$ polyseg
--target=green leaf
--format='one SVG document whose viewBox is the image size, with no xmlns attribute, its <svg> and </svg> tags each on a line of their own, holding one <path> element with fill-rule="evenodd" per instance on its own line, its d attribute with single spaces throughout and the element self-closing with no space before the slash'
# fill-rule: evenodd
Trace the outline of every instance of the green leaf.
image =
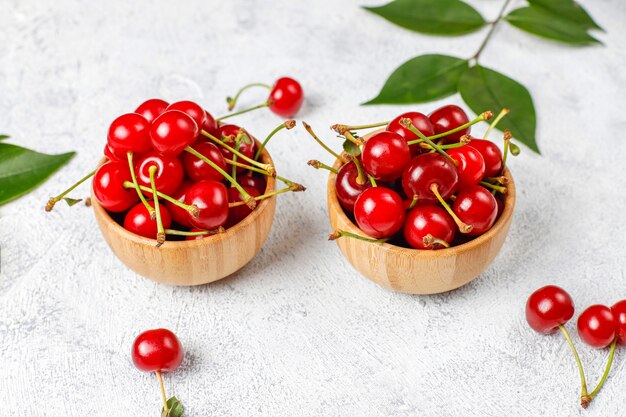
<svg viewBox="0 0 626 417">
<path fill-rule="evenodd" d="M 9 136 L 8 135 L 0 134 L 0 140 L 4 140 L 9 138 Z"/>
<path fill-rule="evenodd" d="M 490 69 L 477 65 L 467 70 L 461 78 L 459 84 L 459 90 L 463 99 L 475 113 L 479 114 L 486 110 L 491 110 L 494 114 L 498 114 L 505 107 L 510 109 L 510 113 L 498 123 L 497 128 L 501 130 L 509 129 L 514 137 L 534 151 L 540 153 L 536 143 L 535 135 L 536 125 L 536 116 L 533 101 L 527 89 L 516 81 L 504 75 Z"/>
<path fill-rule="evenodd" d="M 385 5 L 377 7 L 365 7 L 363 8 L 382 17 L 395 24 L 410 30 L 427 34 L 444 35 L 460 35 L 475 31 L 484 26 L 485 20 L 476 10 L 461 0 L 395 0 Z"/>
<path fill-rule="evenodd" d="M 600 43 L 597 39 L 587 33 L 587 29 L 579 23 L 564 18 L 542 7 L 534 6 L 529 6 L 514 10 L 508 14 L 505 18 L 511 24 L 527 32 L 550 39 L 567 43 L 584 45 L 587 44 Z"/>
<path fill-rule="evenodd" d="M 351 155 L 356 156 L 360 156 L 361 152 L 360 148 L 356 144 L 349 140 L 345 140 L 343 144 L 343 148 L 345 152 Z"/>
<path fill-rule="evenodd" d="M 444 55 L 430 54 L 416 57 L 404 63 L 391 74 L 377 97 L 363 104 L 400 104 L 419 103 L 431 101 L 449 96 L 458 91 L 458 82 L 463 73 L 467 70 L 468 66 L 467 60 Z"/>
<path fill-rule="evenodd" d="M 174 396 L 166 401 L 169 410 L 167 414 L 163 408 L 161 413 L 162 417 L 180 417 L 183 415 L 184 409 L 182 405 L 178 399 Z"/>
<path fill-rule="evenodd" d="M 76 199 L 68 197 L 63 198 L 63 199 L 70 207 L 82 201 L 82 199 Z"/>
<path fill-rule="evenodd" d="M 40 153 L 14 145 L 4 143 L 0 143 L 0 205 L 6 203 L 23 195 L 37 187 L 62 166 L 68 162 L 76 153 L 72 152 L 56 155 L 49 155 Z"/>
<path fill-rule="evenodd" d="M 586 10 L 577 3 L 572 0 L 527 0 L 530 4 L 542 7 L 553 12 L 563 18 L 580 24 L 586 28 L 593 29 L 603 30 L 586 11 Z"/>
</svg>

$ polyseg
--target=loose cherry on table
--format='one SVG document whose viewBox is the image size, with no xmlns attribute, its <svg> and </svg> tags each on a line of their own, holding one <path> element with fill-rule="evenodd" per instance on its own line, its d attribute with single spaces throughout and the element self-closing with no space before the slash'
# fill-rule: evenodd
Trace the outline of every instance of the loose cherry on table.
<svg viewBox="0 0 626 417">
<path fill-rule="evenodd" d="M 384 181 L 391 181 L 401 177 L 404 170 L 411 160 L 411 153 L 406 140 L 398 134 L 392 132 L 384 131 L 374 135 L 367 140 L 363 146 L 362 153 L 363 168 L 377 180 Z"/>
<path fill-rule="evenodd" d="M 355 202 L 354 213 L 356 221 L 360 229 L 369 235 L 377 239 L 388 238 L 401 230 L 404 223 L 405 215 L 405 211 L 402 199 L 394 190 L 379 186 L 370 188 L 362 192 Z"/>
<path fill-rule="evenodd" d="M 407 241 L 413 248 L 420 249 L 438 249 L 448 247 L 454 239 L 456 228 L 456 224 L 446 210 L 436 205 L 419 205 L 408 211 L 404 226 L 404 236 Z"/>
<path fill-rule="evenodd" d="M 198 218 L 187 213 L 187 219 L 190 224 L 195 227 L 204 230 L 213 230 L 225 224 L 227 220 L 229 209 L 228 192 L 226 186 L 219 182 L 211 180 L 204 180 L 194 184 L 185 191 L 184 202 L 189 205 L 195 204 L 198 208 Z"/>
<path fill-rule="evenodd" d="M 139 199 L 137 192 L 132 189 L 128 189 L 123 186 L 124 182 L 132 179 L 128 164 L 125 162 L 118 162 L 110 161 L 100 166 L 95 173 L 93 181 L 93 191 L 96 198 L 105 209 L 111 212 L 123 212 L 133 206 Z"/>
<path fill-rule="evenodd" d="M 458 148 L 453 148 L 446 151 L 452 159 L 456 161 L 459 180 L 457 189 L 460 190 L 479 183 L 485 175 L 485 163 L 481 153 L 472 147 L 470 142 L 470 145 L 466 145 Z"/>
<path fill-rule="evenodd" d="M 461 107 L 454 105 L 446 105 L 432 112 L 432 113 L 427 116 L 433 125 L 436 134 L 440 134 L 457 128 L 469 122 L 469 118 Z M 470 133 L 470 126 L 457 132 L 452 133 L 443 137 L 444 141 L 448 143 L 458 142 L 462 136 Z"/>
<path fill-rule="evenodd" d="M 432 189 L 433 184 L 436 184 L 439 192 L 443 199 L 447 200 L 456 190 L 458 182 L 458 171 L 454 164 L 448 158 L 436 153 L 428 153 L 414 157 L 404 172 L 402 178 L 402 183 L 403 189 L 408 198 L 416 195 L 420 204 L 436 204 L 438 200 Z"/>
<path fill-rule="evenodd" d="M 526 308 L 526 318 L 528 323 L 533 330 L 543 334 L 549 334 L 556 331 L 573 317 L 574 311 L 574 305 L 571 296 L 563 289 L 554 285 L 548 285 L 537 290 L 531 294 L 527 301 Z"/>
<path fill-rule="evenodd" d="M 435 130 L 433 125 L 426 115 L 418 112 L 408 112 L 400 115 L 395 118 L 387 125 L 386 130 L 392 132 L 396 133 L 403 137 L 407 142 L 419 139 L 418 135 L 405 127 L 399 122 L 405 118 L 409 118 L 415 128 L 421 132 L 426 137 L 435 135 Z M 426 151 L 417 144 L 410 145 L 411 155 L 414 156 Z"/>
<path fill-rule="evenodd" d="M 151 214 L 143 203 L 139 203 L 129 210 L 125 216 L 123 224 L 125 229 L 136 234 L 147 238 L 154 239 L 158 233 L 158 228 L 156 219 L 151 219 Z M 168 229 L 171 225 L 171 216 L 168 209 L 165 206 L 161 205 L 160 210 L 161 221 L 164 228 Z M 154 201 L 149 201 L 148 203 L 151 207 L 155 207 Z"/>
<path fill-rule="evenodd" d="M 596 304 L 585 309 L 578 319 L 577 324 L 578 332 L 582 340 L 591 346 L 597 348 L 604 348 L 610 345 L 616 337 L 617 333 L 617 324 L 611 308 L 600 304 Z"/>
<path fill-rule="evenodd" d="M 135 166 L 136 177 L 139 185 L 151 187 L 150 175 L 149 173 L 150 167 L 155 166 L 157 169 L 154 175 L 154 180 L 157 190 L 164 194 L 171 195 L 178 189 L 183 180 L 184 173 L 183 170 L 183 165 L 179 159 L 175 157 L 166 156 L 162 155 L 155 151 L 151 151 L 141 157 L 137 162 Z M 142 191 L 147 197 L 152 197 L 153 193 L 148 191 Z"/>
<path fill-rule="evenodd" d="M 291 118 L 298 112 L 302 105 L 304 100 L 304 94 L 301 86 L 295 79 L 288 77 L 282 77 L 276 81 L 270 92 L 269 99 L 271 103 L 269 106 L 270 110 L 276 114 L 285 118 Z"/>
<path fill-rule="evenodd" d="M 199 136 L 199 129 L 194 119 L 182 111 L 176 110 L 167 110 L 155 119 L 150 126 L 150 136 L 153 147 L 162 154 L 168 156 L 176 157 L 188 146 L 193 144 Z"/>
<path fill-rule="evenodd" d="M 124 154 L 128 152 L 140 153 L 144 153 L 152 149 L 149 132 L 150 130 L 150 123 L 141 115 L 134 113 L 129 113 L 120 116 L 113 121 L 110 126 L 107 138 L 108 144 L 115 154 Z"/>
<path fill-rule="evenodd" d="M 362 192 L 372 187 L 372 184 L 365 177 L 359 180 L 359 173 L 354 161 L 352 161 L 345 164 L 338 170 L 335 181 L 336 194 L 342 207 L 350 212 L 354 211 L 355 202 Z"/>
<path fill-rule="evenodd" d="M 452 210 L 461 221 L 472 228 L 467 235 L 476 236 L 483 234 L 493 226 L 497 217 L 497 202 L 495 197 L 486 189 L 479 185 L 472 185 L 463 189 L 458 193 L 453 205 Z"/>
<path fill-rule="evenodd" d="M 185 172 L 192 181 L 196 181 L 208 180 L 221 181 L 224 179 L 223 175 L 214 168 L 198 157 L 190 153 L 185 152 L 182 156 L 182 161 Z M 215 144 L 209 142 L 199 141 L 190 146 L 199 153 L 219 166 L 222 170 L 226 170 L 227 166 L 221 151 Z"/>
</svg>

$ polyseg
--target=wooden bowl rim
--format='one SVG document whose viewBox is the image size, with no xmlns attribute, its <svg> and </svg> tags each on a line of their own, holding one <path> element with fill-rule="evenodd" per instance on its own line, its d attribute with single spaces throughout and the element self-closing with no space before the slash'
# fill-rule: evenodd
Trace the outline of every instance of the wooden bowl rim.
<svg viewBox="0 0 626 417">
<path fill-rule="evenodd" d="M 516 195 L 515 183 L 511 174 L 507 166 L 503 174 L 510 181 L 507 185 L 507 192 L 505 196 L 503 211 L 493 226 L 485 233 L 463 244 L 442 249 L 434 250 L 427 250 L 411 248 L 407 248 L 386 243 L 375 244 L 387 251 L 395 252 L 400 255 L 404 255 L 414 257 L 418 256 L 423 258 L 450 257 L 458 255 L 465 252 L 471 251 L 480 246 L 486 243 L 500 233 L 501 230 L 507 225 L 511 218 L 514 210 Z M 331 172 L 329 176 L 327 190 L 328 188 L 329 210 L 334 209 L 343 222 L 349 225 L 349 230 L 345 230 L 365 237 L 370 237 L 360 230 L 345 213 L 336 195 L 335 184 L 336 174 Z M 342 165 L 341 160 L 336 160 L 333 166 L 338 170 Z"/>
<path fill-rule="evenodd" d="M 266 207 L 276 196 L 261 200 L 255 209 L 244 219 L 232 227 L 227 229 L 222 233 L 215 234 L 201 239 L 174 241 L 166 241 L 165 244 L 158 248 L 155 245 L 156 240 L 144 237 L 130 232 L 117 222 L 111 218 L 107 210 L 102 207 L 93 193 L 93 188 L 91 198 L 96 216 L 100 216 L 104 220 L 113 225 L 113 231 L 124 239 L 160 250 L 176 250 L 189 248 L 190 249 L 202 246 L 208 246 L 224 239 L 227 239 L 237 234 L 246 226 L 256 221 Z M 265 147 L 260 156 L 263 163 L 274 165 L 273 160 Z M 273 191 L 275 186 L 275 177 L 267 176 L 265 193 Z M 257 147 L 262 145 L 259 141 L 255 139 Z"/>
</svg>

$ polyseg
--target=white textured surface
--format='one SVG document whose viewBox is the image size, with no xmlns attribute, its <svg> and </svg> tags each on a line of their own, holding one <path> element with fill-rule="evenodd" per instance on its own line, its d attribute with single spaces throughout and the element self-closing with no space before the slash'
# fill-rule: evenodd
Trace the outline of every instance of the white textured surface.
<svg viewBox="0 0 626 417">
<path fill-rule="evenodd" d="M 526 152 L 511 163 L 521 193 L 509 240 L 493 265 L 474 283 L 446 295 L 423 297 L 395 294 L 363 279 L 344 261 L 335 245 L 326 241 L 325 178 L 305 165 L 311 157 L 328 160 L 300 128 L 275 139 L 270 148 L 282 174 L 307 184 L 307 193 L 281 196 L 272 234 L 258 257 L 231 278 L 200 288 L 173 288 L 152 283 L 130 272 L 117 261 L 101 238 L 90 209 L 62 206 L 47 216 L 41 208 L 48 197 L 83 174 L 100 155 L 109 121 L 149 97 L 199 100 L 217 115 L 224 111 L 224 97 L 246 82 L 270 81 L 285 73 L 299 78 L 307 92 L 307 104 L 301 116 L 331 140 L 327 126 L 334 122 L 359 122 L 383 120 L 411 107 L 426 112 L 441 103 L 403 107 L 361 107 L 357 104 L 373 96 L 396 65 L 420 53 L 441 52 L 468 57 L 478 45 L 486 30 L 461 38 L 426 37 L 403 30 L 359 9 L 359 3 L 380 4 L 377 0 L 183 1 L 45 1 L 1 0 L 0 17 L 0 131 L 12 134 L 14 142 L 46 152 L 79 151 L 78 157 L 37 191 L 0 209 L 1 274 L 0 279 L 0 402 L 3 416 L 157 416 L 159 400 L 155 377 L 135 371 L 129 359 L 130 345 L 138 331 L 162 325 L 178 333 L 187 351 L 182 369 L 166 377 L 167 390 L 182 400 L 189 416 L 503 416 L 619 415 L 626 400 L 624 354 L 618 353 L 614 371 L 603 392 L 585 414 L 577 407 L 577 374 L 568 347 L 561 336 L 542 337 L 527 329 L 522 312 L 527 295 L 537 287 L 553 282 L 569 289 L 579 309 L 594 302 L 611 303 L 626 296 L 624 243 L 626 124 L 624 117 L 626 8 L 622 0 L 584 1 L 586 7 L 609 32 L 600 36 L 607 47 L 573 48 L 536 38 L 502 24 L 483 56 L 483 63 L 520 81 L 532 91 L 539 115 L 538 136 L 543 158 Z M 607 353 L 579 346 L 593 387 L 600 374 Z M 266 111 L 241 117 L 245 126 L 260 136 L 280 122 Z M 496 16 L 501 1 L 474 0 L 473 4 L 489 18 Z M 246 95 L 241 105 L 257 104 L 262 92 Z"/>
</svg>

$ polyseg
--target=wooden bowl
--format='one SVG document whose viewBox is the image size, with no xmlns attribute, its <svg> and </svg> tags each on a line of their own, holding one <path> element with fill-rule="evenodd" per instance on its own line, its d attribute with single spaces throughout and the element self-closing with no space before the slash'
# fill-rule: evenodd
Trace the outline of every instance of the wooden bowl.
<svg viewBox="0 0 626 417">
<path fill-rule="evenodd" d="M 271 229 L 276 205 L 275 196 L 260 201 L 254 211 L 239 223 L 222 233 L 201 239 L 186 241 L 167 241 L 159 248 L 155 247 L 156 241 L 135 234 L 125 229 L 113 219 L 109 214 L 98 202 L 92 192 L 92 203 L 97 221 L 103 236 L 115 255 L 128 267 L 140 275 L 161 283 L 180 286 L 188 286 L 206 284 L 223 278 L 235 272 L 244 266 L 259 252 Z M 275 178 L 267 177 L 266 193 L 274 190 Z M 261 162 L 274 164 L 270 156 L 265 149 L 261 154 Z"/>
<path fill-rule="evenodd" d="M 507 168 L 505 175 L 509 180 L 502 213 L 492 228 L 484 234 L 464 244 L 440 250 L 420 250 L 401 247 L 385 243 L 379 244 L 367 242 L 352 238 L 340 238 L 336 240 L 341 251 L 356 270 L 369 279 L 383 286 L 399 292 L 414 294 L 434 294 L 449 291 L 465 285 L 477 277 L 487 268 L 497 255 L 507 236 L 515 204 L 515 184 Z M 368 237 L 346 215 L 336 196 L 335 185 L 335 174 L 331 173 L 328 182 L 327 192 L 329 217 L 333 231 L 338 229 Z M 334 166 L 337 170 L 342 164 L 338 160 Z"/>
</svg>

